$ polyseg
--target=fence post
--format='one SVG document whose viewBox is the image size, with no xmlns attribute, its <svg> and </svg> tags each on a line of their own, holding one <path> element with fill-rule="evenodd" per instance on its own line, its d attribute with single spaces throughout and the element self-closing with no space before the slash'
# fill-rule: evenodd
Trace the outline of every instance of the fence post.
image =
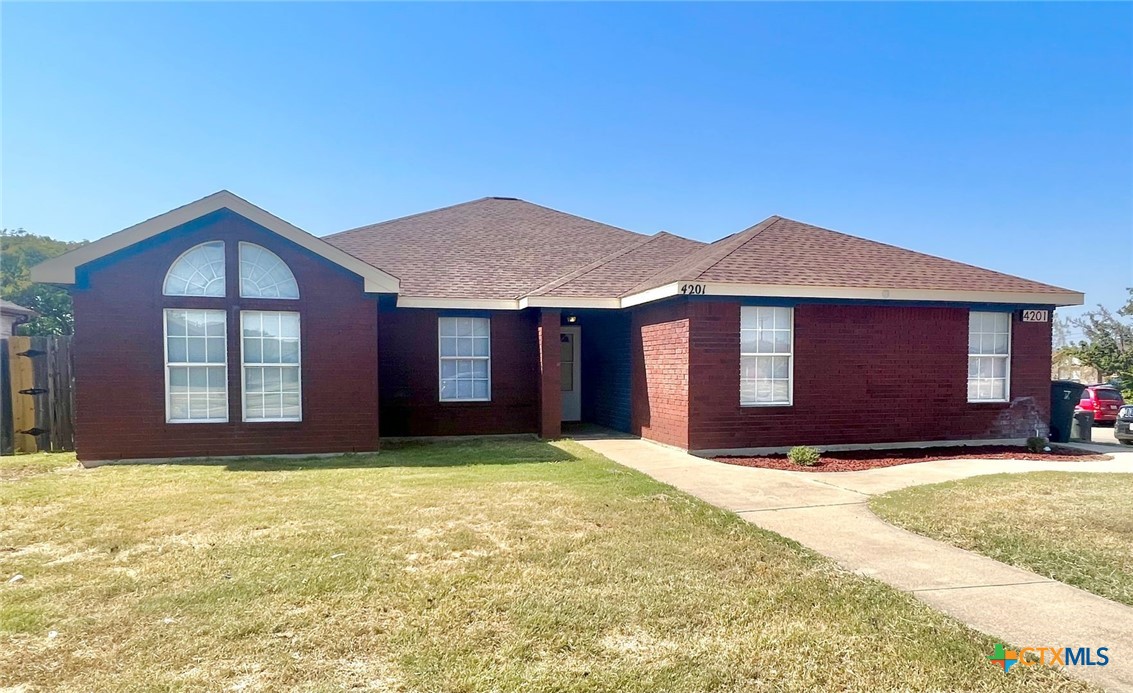
<svg viewBox="0 0 1133 693">
<path fill-rule="evenodd" d="M 71 363 L 71 348 L 72 338 L 68 336 L 49 337 L 47 345 L 48 391 L 49 430 L 51 449 L 55 451 L 74 450 L 74 438 L 72 397 L 73 387 Z"/>
</svg>

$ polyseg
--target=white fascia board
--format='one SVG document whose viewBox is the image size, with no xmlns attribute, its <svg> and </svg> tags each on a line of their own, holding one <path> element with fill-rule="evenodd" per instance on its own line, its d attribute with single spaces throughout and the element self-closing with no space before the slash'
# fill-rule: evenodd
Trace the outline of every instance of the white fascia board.
<svg viewBox="0 0 1133 693">
<path fill-rule="evenodd" d="M 445 309 L 479 310 L 519 310 L 519 301 L 512 299 L 476 299 L 417 297 L 397 296 L 397 307 L 402 308 Z"/>
<path fill-rule="evenodd" d="M 900 289 L 824 287 L 793 285 L 770 285 L 685 281 L 668 284 L 622 298 L 622 307 L 627 307 L 674 296 L 681 295 L 681 285 L 703 286 L 703 292 L 695 295 L 705 296 L 816 298 L 850 300 L 910 301 L 1021 304 L 1065 306 L 1084 304 L 1084 294 L 1077 292 L 1012 292 L 963 290 Z"/>
<path fill-rule="evenodd" d="M 617 298 L 580 297 L 576 298 L 564 297 L 534 296 L 520 299 L 519 304 L 521 308 L 537 307 L 571 309 L 617 309 L 621 307 L 621 301 Z"/>
<path fill-rule="evenodd" d="M 680 285 L 688 282 L 674 282 L 621 298 L 621 307 L 629 307 L 670 297 L 680 295 Z"/>
<path fill-rule="evenodd" d="M 369 293 L 398 293 L 400 286 L 398 278 L 378 269 L 227 191 L 221 191 L 118 232 L 41 263 L 31 269 L 31 279 L 36 282 L 58 284 L 74 284 L 76 280 L 76 268 L 216 211 L 226 208 L 363 278 L 365 291 Z"/>
<path fill-rule="evenodd" d="M 517 300 L 507 299 L 481 299 L 414 297 L 398 296 L 397 306 L 403 308 L 490 310 L 520 310 L 530 308 L 584 309 L 588 308 L 605 309 L 616 309 L 622 306 L 618 298 L 576 298 L 535 296 L 522 298 Z"/>
</svg>

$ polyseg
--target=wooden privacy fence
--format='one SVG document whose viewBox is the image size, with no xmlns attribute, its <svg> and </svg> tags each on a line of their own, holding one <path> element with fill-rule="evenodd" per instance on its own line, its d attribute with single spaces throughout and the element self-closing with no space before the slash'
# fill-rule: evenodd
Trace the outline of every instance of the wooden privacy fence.
<svg viewBox="0 0 1133 693">
<path fill-rule="evenodd" d="M 0 340 L 0 443 L 1 453 L 74 450 L 72 336 L 28 337 L 15 336 Z"/>
</svg>

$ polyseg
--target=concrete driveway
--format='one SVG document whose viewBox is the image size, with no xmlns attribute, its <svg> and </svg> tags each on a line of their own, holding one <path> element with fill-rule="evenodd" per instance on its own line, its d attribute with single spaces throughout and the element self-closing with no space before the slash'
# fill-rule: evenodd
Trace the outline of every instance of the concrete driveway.
<svg viewBox="0 0 1133 693">
<path fill-rule="evenodd" d="M 1123 446 L 1117 441 L 1114 435 L 1114 428 L 1111 426 L 1096 426 L 1091 429 L 1092 443 L 1097 444 L 1115 446 L 1119 452 L 1122 448 L 1128 451 L 1133 451 L 1133 447 Z"/>
<path fill-rule="evenodd" d="M 982 631 L 1019 646 L 1108 646 L 1112 657 L 1106 667 L 1067 666 L 1066 672 L 1114 690 L 1133 690 L 1133 609 L 1031 572 L 894 527 L 875 516 L 866 505 L 870 496 L 906 487 L 994 473 L 1021 473 L 1044 470 L 1133 473 L 1133 452 L 1105 451 L 1116 453 L 1113 462 L 1064 462 L 989 460 L 955 460 L 918 463 L 858 472 L 816 473 L 747 468 L 715 462 L 638 439 L 596 437 L 578 442 L 619 463 L 629 466 L 717 506 L 733 511 L 749 522 L 792 539 L 833 559 L 848 570 L 881 580 Z"/>
</svg>

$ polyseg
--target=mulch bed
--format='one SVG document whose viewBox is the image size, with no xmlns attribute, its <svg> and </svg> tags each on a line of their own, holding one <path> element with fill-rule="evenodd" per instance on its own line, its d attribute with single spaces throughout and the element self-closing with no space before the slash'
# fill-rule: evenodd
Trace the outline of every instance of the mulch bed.
<svg viewBox="0 0 1133 693">
<path fill-rule="evenodd" d="M 723 456 L 712 458 L 716 461 L 734 465 L 795 471 L 828 472 L 858 471 L 928 461 L 958 459 L 997 459 L 1051 461 L 1100 461 L 1113 459 L 1110 455 L 1093 453 L 1053 445 L 1051 453 L 1033 453 L 1021 446 L 971 446 L 957 447 L 938 447 L 874 450 L 834 451 L 822 453 L 818 465 L 810 467 L 794 465 L 782 454 L 753 457 Z"/>
</svg>

